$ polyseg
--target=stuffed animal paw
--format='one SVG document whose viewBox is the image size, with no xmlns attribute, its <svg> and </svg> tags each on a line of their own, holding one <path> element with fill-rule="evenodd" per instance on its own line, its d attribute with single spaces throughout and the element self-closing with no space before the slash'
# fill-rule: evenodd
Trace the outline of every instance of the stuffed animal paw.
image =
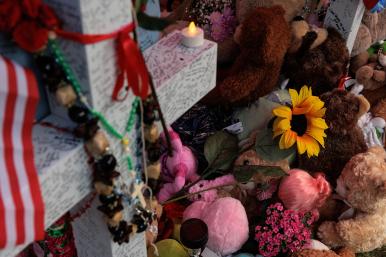
<svg viewBox="0 0 386 257">
<path fill-rule="evenodd" d="M 318 236 L 323 243 L 326 244 L 331 247 L 337 247 L 341 246 L 340 242 L 341 240 L 336 230 L 336 223 L 334 222 L 325 222 L 319 227 L 318 232 Z"/>
</svg>

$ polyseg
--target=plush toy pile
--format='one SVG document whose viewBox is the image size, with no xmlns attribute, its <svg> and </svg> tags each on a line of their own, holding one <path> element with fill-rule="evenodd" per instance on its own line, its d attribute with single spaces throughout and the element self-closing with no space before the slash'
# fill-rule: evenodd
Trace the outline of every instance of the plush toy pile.
<svg viewBox="0 0 386 257">
<path fill-rule="evenodd" d="M 217 5 L 210 5 L 214 1 L 195 1 L 187 9 L 198 23 L 202 22 L 207 37 L 219 43 L 217 86 L 206 98 L 170 127 L 173 155 L 166 153 L 160 159 L 161 173 L 154 189 L 164 210 L 159 221 L 159 235 L 157 244 L 162 248 L 159 256 L 166 256 L 178 246 L 180 225 L 192 218 L 203 220 L 208 228 L 207 248 L 219 256 L 231 256 L 350 257 L 371 252 L 386 245 L 386 153 L 384 149 L 384 133 L 386 114 L 386 48 L 378 41 L 386 38 L 386 12 L 372 13 L 368 11 L 364 16 L 353 51 L 349 52 L 344 39 L 335 28 L 317 27 L 323 22 L 323 12 L 330 1 L 320 1 L 315 12 L 309 13 L 308 1 L 298 0 L 254 0 L 222 1 Z M 341 83 L 350 76 L 352 83 Z"/>
</svg>

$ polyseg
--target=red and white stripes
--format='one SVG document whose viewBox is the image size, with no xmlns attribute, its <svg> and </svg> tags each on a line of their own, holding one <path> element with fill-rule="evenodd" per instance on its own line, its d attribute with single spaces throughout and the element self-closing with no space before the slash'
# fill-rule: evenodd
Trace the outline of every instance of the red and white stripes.
<svg viewBox="0 0 386 257">
<path fill-rule="evenodd" d="M 38 177 L 34 162 L 34 157 L 32 141 L 32 127 L 39 96 L 38 89 L 35 78 L 32 72 L 23 68 L 11 61 L 4 58 L 0 57 L 0 248 L 9 247 L 41 239 L 44 237 L 44 204 L 42 199 Z"/>
</svg>

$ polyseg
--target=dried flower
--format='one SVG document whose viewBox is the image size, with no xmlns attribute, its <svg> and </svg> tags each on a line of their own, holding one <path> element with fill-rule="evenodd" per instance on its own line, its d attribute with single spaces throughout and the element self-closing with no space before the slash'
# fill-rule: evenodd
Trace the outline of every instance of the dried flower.
<svg viewBox="0 0 386 257">
<path fill-rule="evenodd" d="M 310 225 L 316 220 L 316 216 L 310 212 L 304 213 L 291 210 L 285 210 L 281 203 L 276 203 L 268 207 L 266 211 L 267 217 L 263 226 L 256 226 L 255 231 L 255 238 L 257 241 L 260 254 L 266 257 L 272 257 L 276 256 L 280 253 L 295 252 L 303 248 L 310 243 L 311 237 L 311 232 Z"/>
<path fill-rule="evenodd" d="M 256 196 L 259 201 L 263 201 L 271 198 L 274 192 L 276 192 L 277 189 L 279 184 L 279 180 L 275 179 L 273 179 L 266 183 L 260 184 L 259 184 L 256 190 Z"/>
</svg>

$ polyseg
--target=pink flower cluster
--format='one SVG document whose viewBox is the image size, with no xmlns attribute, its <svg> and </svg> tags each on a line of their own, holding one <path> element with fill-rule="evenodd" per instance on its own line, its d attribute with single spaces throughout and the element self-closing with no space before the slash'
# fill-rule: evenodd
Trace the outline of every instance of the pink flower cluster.
<svg viewBox="0 0 386 257">
<path fill-rule="evenodd" d="M 293 252 L 300 250 L 305 246 L 310 243 L 311 237 L 311 225 L 316 219 L 315 215 L 309 212 L 305 213 L 298 212 L 291 210 L 284 210 L 282 203 L 277 203 L 269 206 L 266 211 L 267 215 L 264 226 L 257 226 L 255 230 L 255 239 L 257 240 L 260 254 L 266 257 L 272 257 L 276 256 L 280 253 Z"/>
<path fill-rule="evenodd" d="M 223 11 L 222 12 L 216 11 L 212 13 L 209 17 L 210 23 L 210 34 L 213 39 L 217 42 L 221 42 L 225 40 L 227 38 L 234 33 L 237 23 L 236 16 L 235 18 L 234 11 L 229 7 L 225 7 Z"/>
</svg>

